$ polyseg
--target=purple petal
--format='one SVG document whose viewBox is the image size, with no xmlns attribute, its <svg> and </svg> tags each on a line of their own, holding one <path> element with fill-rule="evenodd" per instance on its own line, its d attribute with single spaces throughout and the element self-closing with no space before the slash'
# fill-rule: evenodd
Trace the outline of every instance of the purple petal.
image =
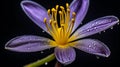
<svg viewBox="0 0 120 67">
<path fill-rule="evenodd" d="M 83 51 L 88 53 L 97 55 L 105 57 L 108 57 L 110 54 L 111 53 L 108 47 L 103 43 L 97 40 L 93 39 L 82 39 L 84 40 L 79 40 L 75 46 L 73 46 Z"/>
<path fill-rule="evenodd" d="M 76 38 L 81 38 L 89 36 L 97 33 L 105 30 L 109 28 L 114 26 L 115 24 L 119 22 L 119 19 L 117 17 L 113 16 L 104 16 L 106 17 L 102 17 L 88 23 L 77 30 L 73 35 L 74 36 L 78 37 Z"/>
<path fill-rule="evenodd" d="M 44 18 L 47 18 L 49 21 L 48 13 L 47 15 L 47 10 L 45 8 L 38 4 L 32 1 L 22 1 L 21 4 L 21 6 L 23 10 L 32 21 L 44 30 L 49 33 L 47 30 L 47 29 L 43 21 L 44 21 Z"/>
<path fill-rule="evenodd" d="M 46 38 L 37 36 L 29 35 L 25 35 L 23 36 L 19 36 L 12 39 L 6 43 L 5 48 L 6 49 L 13 51 L 20 52 L 32 52 L 41 51 L 52 47 L 50 45 L 49 47 L 49 42 L 50 40 Z"/>
<path fill-rule="evenodd" d="M 75 59 L 76 55 L 75 50 L 71 47 L 66 48 L 62 48 L 56 47 L 55 50 L 55 55 L 58 61 L 61 63 L 66 65 L 72 63 Z"/>
<path fill-rule="evenodd" d="M 76 17 L 75 24 L 73 30 L 73 31 L 77 28 L 84 18 L 87 12 L 89 5 L 89 0 L 73 0 L 73 1 L 70 6 L 71 12 L 71 16 L 73 11 L 74 12 L 76 13 Z"/>
</svg>

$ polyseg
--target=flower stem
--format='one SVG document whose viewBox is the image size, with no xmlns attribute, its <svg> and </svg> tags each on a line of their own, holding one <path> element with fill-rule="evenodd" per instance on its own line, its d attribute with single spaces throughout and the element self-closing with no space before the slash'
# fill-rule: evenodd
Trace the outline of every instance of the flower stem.
<svg viewBox="0 0 120 67">
<path fill-rule="evenodd" d="M 47 62 L 48 62 L 52 61 L 55 57 L 55 55 L 53 54 L 50 55 L 42 59 L 32 63 L 26 65 L 23 67 L 37 67 L 42 65 L 46 63 Z"/>
</svg>

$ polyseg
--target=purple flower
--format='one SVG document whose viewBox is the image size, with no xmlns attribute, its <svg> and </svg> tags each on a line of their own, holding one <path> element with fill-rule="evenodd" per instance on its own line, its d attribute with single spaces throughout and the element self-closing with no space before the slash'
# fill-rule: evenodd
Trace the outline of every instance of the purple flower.
<svg viewBox="0 0 120 67">
<path fill-rule="evenodd" d="M 48 9 L 48 11 L 43 7 L 40 5 L 32 1 L 23 1 L 21 2 L 21 6 L 23 10 L 30 19 L 41 28 L 53 37 L 54 40 L 53 40 L 43 37 L 38 36 L 30 35 L 19 36 L 14 38 L 7 42 L 7 43 L 5 46 L 6 49 L 19 52 L 33 52 L 40 51 L 51 48 L 55 47 L 54 52 L 55 55 L 57 60 L 61 63 L 64 64 L 68 64 L 72 63 L 75 59 L 76 55 L 74 48 L 76 48 L 88 53 L 100 56 L 107 57 L 110 55 L 110 51 L 108 47 L 105 44 L 98 40 L 94 39 L 80 39 L 100 32 L 105 30 L 111 27 L 117 23 L 119 22 L 118 18 L 114 16 L 107 16 L 99 18 L 88 23 L 77 29 L 78 26 L 80 25 L 86 14 L 88 9 L 89 4 L 89 0 L 73 0 L 73 1 L 70 5 L 70 7 L 68 3 L 66 3 L 66 9 L 62 6 L 56 5 L 56 7 L 51 9 Z M 58 27 L 57 13 L 59 13 L 60 19 L 60 24 Z M 60 8 L 59 12 L 58 9 L 58 8 Z M 75 31 L 76 28 L 77 30 Z"/>
</svg>

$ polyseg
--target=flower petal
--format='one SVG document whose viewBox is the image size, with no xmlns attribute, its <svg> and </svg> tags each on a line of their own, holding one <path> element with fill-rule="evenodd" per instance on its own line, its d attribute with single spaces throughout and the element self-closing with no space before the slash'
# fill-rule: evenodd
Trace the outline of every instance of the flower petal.
<svg viewBox="0 0 120 67">
<path fill-rule="evenodd" d="M 55 50 L 55 55 L 58 61 L 61 63 L 66 65 L 72 63 L 75 59 L 76 55 L 75 50 L 71 47 L 66 48 L 62 48 L 56 47 Z"/>
<path fill-rule="evenodd" d="M 84 40 L 79 40 L 75 46 L 73 46 L 83 51 L 88 53 L 97 55 L 105 57 L 108 57 L 110 54 L 111 53 L 108 47 L 103 43 L 97 40 L 93 39 L 82 39 Z"/>
<path fill-rule="evenodd" d="M 5 48 L 6 49 L 13 51 L 22 52 L 32 52 L 41 51 L 52 47 L 50 45 L 49 47 L 49 42 L 50 40 L 46 38 L 32 35 L 26 35 L 22 36 L 19 36 L 12 39 L 6 43 Z"/>
<path fill-rule="evenodd" d="M 76 17 L 75 24 L 73 30 L 73 31 L 77 28 L 84 18 L 87 12 L 89 5 L 89 0 L 73 0 L 73 1 L 70 6 L 71 11 L 71 15 L 72 17 L 72 12 L 75 12 L 76 13 Z"/>
<path fill-rule="evenodd" d="M 22 1 L 21 4 L 21 6 L 23 10 L 32 21 L 44 30 L 49 33 L 47 30 L 47 29 L 43 21 L 44 21 L 44 18 L 47 18 L 47 22 L 49 20 L 48 13 L 47 15 L 47 10 L 45 8 L 38 4 L 32 1 L 24 0 L 26 1 Z"/>
<path fill-rule="evenodd" d="M 120 21 L 119 20 L 117 17 L 113 16 L 104 16 L 106 17 L 102 17 L 90 22 L 87 24 L 78 29 L 73 35 L 74 36 L 78 37 L 76 38 L 81 38 L 89 36 L 97 33 L 105 30 L 111 27 Z"/>
</svg>

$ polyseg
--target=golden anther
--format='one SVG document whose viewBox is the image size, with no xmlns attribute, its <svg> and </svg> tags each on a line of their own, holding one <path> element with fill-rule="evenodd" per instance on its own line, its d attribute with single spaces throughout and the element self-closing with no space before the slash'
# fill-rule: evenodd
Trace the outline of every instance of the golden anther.
<svg viewBox="0 0 120 67">
<path fill-rule="evenodd" d="M 62 11 L 59 11 L 60 16 L 62 13 Z"/>
<path fill-rule="evenodd" d="M 64 10 L 64 7 L 62 6 L 59 7 L 63 10 Z"/>
<path fill-rule="evenodd" d="M 58 10 L 59 5 L 56 5 L 56 10 Z"/>
<path fill-rule="evenodd" d="M 54 21 L 54 24 L 57 24 L 57 21 Z"/>
<path fill-rule="evenodd" d="M 66 8 L 69 8 L 69 4 L 67 2 L 66 4 Z"/>
<path fill-rule="evenodd" d="M 44 23 L 46 23 L 47 19 L 48 18 L 44 18 Z"/>
<path fill-rule="evenodd" d="M 67 10 L 70 14 L 70 9 L 68 9 Z"/>
<path fill-rule="evenodd" d="M 51 11 L 54 12 L 56 11 L 55 8 L 52 8 Z"/>
<path fill-rule="evenodd" d="M 65 24 L 63 23 L 62 22 L 61 27 L 64 27 Z"/>
<path fill-rule="evenodd" d="M 50 9 L 48 9 L 47 13 L 48 11 L 48 15 L 50 15 Z"/>
<path fill-rule="evenodd" d="M 50 26 L 52 24 L 52 20 L 49 20 Z"/>
<path fill-rule="evenodd" d="M 73 17 L 71 21 L 72 21 L 73 24 L 75 21 L 75 19 Z"/>
<path fill-rule="evenodd" d="M 73 18 L 75 18 L 76 14 L 74 11 L 72 14 Z"/>
</svg>

